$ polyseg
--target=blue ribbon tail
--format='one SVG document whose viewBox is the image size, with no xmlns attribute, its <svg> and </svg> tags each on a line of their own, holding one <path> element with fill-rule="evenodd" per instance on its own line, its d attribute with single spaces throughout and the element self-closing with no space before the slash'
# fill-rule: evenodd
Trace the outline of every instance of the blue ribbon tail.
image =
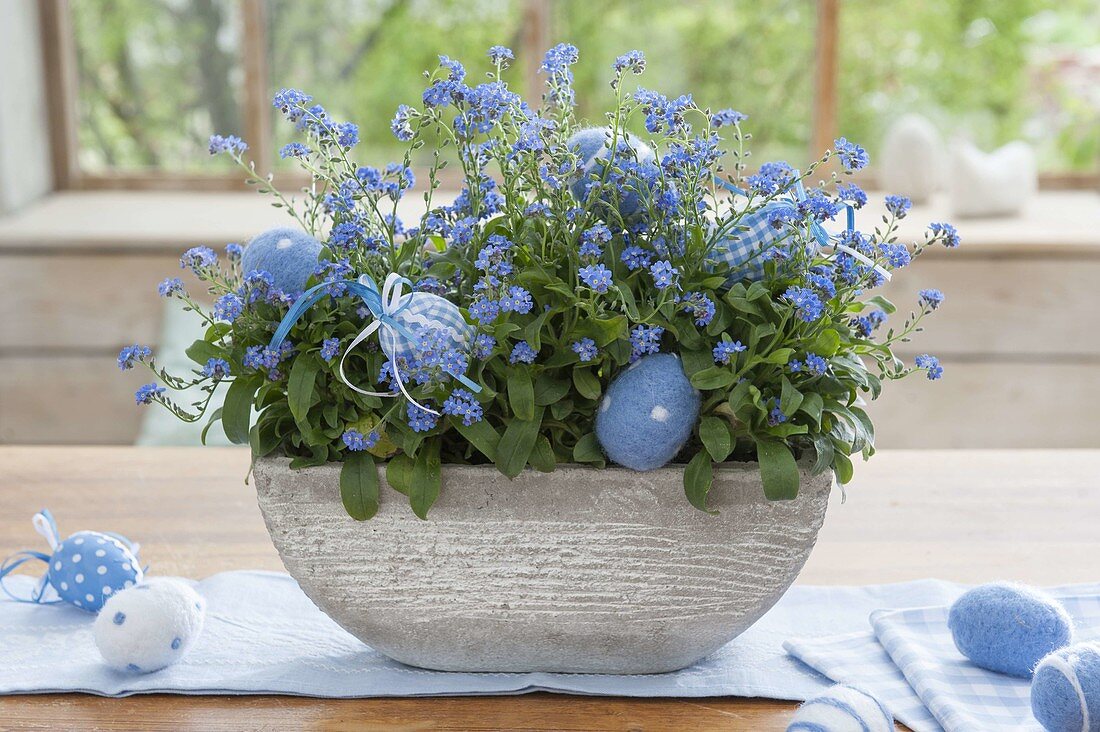
<svg viewBox="0 0 1100 732">
<path fill-rule="evenodd" d="M 713 180 L 719 185 L 729 191 L 742 196 L 748 196 L 747 191 L 734 185 L 728 181 L 725 180 L 717 175 L 713 175 Z"/>
<path fill-rule="evenodd" d="M 332 283 L 325 283 L 317 285 L 303 293 L 299 297 L 291 307 L 281 321 L 274 334 L 269 347 L 274 350 L 280 347 L 293 326 L 302 315 L 325 295 L 325 288 Z"/>
<path fill-rule="evenodd" d="M 31 597 L 20 597 L 16 595 L 9 589 L 4 581 L 12 572 L 24 564 L 33 560 L 38 560 L 48 565 L 51 556 L 40 552 L 27 550 L 15 553 L 6 558 L 0 568 L 0 587 L 7 596 L 13 600 L 19 602 L 37 604 L 42 604 L 42 599 L 47 581 L 47 575 L 42 577 L 38 590 L 32 593 Z"/>
</svg>

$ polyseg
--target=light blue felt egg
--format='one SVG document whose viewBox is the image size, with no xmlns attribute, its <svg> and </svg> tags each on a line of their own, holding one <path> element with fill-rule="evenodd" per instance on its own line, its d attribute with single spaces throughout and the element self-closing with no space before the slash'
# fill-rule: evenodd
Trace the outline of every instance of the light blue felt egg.
<svg viewBox="0 0 1100 732">
<path fill-rule="evenodd" d="M 92 531 L 80 531 L 59 543 L 49 561 L 48 581 L 61 599 L 87 611 L 97 612 L 112 595 L 134 585 L 142 580 L 143 572 L 136 554 L 128 543 L 113 535 Z"/>
<path fill-rule="evenodd" d="M 711 258 L 728 265 L 731 269 L 728 285 L 741 280 L 760 281 L 765 275 L 765 263 L 774 256 L 775 250 L 790 252 L 796 241 L 796 237 L 810 241 L 807 245 L 807 255 L 813 255 L 820 246 L 808 231 L 792 232 L 790 226 L 785 224 L 777 228 L 771 224 L 771 218 L 777 213 L 787 213 L 796 210 L 796 204 L 789 201 L 773 201 L 753 212 L 745 214 L 737 223 L 738 229 L 718 242 L 712 252 Z"/>
<path fill-rule="evenodd" d="M 594 127 L 579 130 L 570 137 L 566 144 L 581 159 L 581 170 L 570 182 L 570 189 L 577 201 L 583 203 L 587 200 L 589 185 L 593 183 L 593 176 L 601 177 L 606 161 L 612 159 L 610 148 L 610 129 L 605 127 Z M 631 166 L 636 163 L 644 167 L 652 174 L 657 174 L 656 155 L 651 147 L 635 135 L 626 132 L 626 143 L 634 153 L 622 152 L 615 158 L 621 165 Z M 625 221 L 639 216 L 644 205 L 643 199 L 636 190 L 627 190 L 620 196 L 619 213 Z M 635 187 L 642 185 L 640 178 L 630 175 Z"/>
<path fill-rule="evenodd" d="M 892 732 L 895 728 L 893 717 L 877 700 L 864 692 L 850 686 L 838 684 L 831 687 L 824 692 L 801 705 L 787 728 L 787 732 Z"/>
<path fill-rule="evenodd" d="M 244 250 L 241 261 L 241 271 L 246 274 L 253 270 L 264 271 L 272 275 L 276 288 L 290 295 L 299 295 L 305 288 L 306 282 L 316 269 L 322 245 L 308 233 L 290 228 L 274 228 L 257 235 Z"/>
<path fill-rule="evenodd" d="M 201 632 L 205 617 L 206 602 L 187 582 L 174 578 L 156 578 L 127 589 L 112 597 L 104 606 L 93 626 L 94 641 L 105 661 L 116 670 L 137 673 L 153 672 L 175 663 L 182 658 Z"/>
<path fill-rule="evenodd" d="M 958 650 L 975 664 L 986 669 L 1023 678 L 1030 678 L 1033 670 L 1042 658 L 1051 652 L 1070 643 L 1073 635 L 1073 622 L 1060 603 L 1045 593 L 1023 585 L 1005 582 L 997 582 L 979 586 L 964 593 L 949 609 L 948 625 Z"/>
<path fill-rule="evenodd" d="M 689 438 L 698 420 L 701 396 L 691 385 L 677 356 L 670 354 L 652 354 L 641 359 L 621 373 L 609 386 L 598 408 L 596 419 L 596 435 L 605 453 L 613 462 L 638 471 L 651 470 L 662 466 L 674 458 Z"/>
<path fill-rule="evenodd" d="M 1048 732 L 1100 732 L 1100 645 L 1094 642 L 1077 644 L 1060 649 L 1046 656 L 1035 669 L 1031 690 L 1031 703 L 1033 715 Z"/>
</svg>

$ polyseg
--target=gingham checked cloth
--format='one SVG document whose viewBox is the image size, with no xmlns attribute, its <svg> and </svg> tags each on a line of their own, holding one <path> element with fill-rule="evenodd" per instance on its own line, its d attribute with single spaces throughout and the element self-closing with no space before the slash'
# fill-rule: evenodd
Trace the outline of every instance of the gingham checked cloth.
<svg viewBox="0 0 1100 732">
<path fill-rule="evenodd" d="M 948 606 L 876 611 L 870 615 L 869 631 L 815 639 L 794 639 L 783 644 L 788 653 L 835 681 L 856 685 L 879 699 L 896 718 L 917 732 L 997 730 L 1042 731 L 1030 711 L 1030 681 L 980 669 L 962 656 L 955 647 L 947 624 Z M 1100 583 L 1053 588 L 1049 592 L 1059 599 L 1076 622 L 1076 641 L 1100 639 Z"/>
</svg>

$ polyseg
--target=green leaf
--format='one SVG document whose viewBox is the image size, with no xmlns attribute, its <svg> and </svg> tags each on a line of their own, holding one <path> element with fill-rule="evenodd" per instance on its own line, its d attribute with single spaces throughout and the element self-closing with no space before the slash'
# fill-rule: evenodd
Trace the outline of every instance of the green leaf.
<svg viewBox="0 0 1100 732">
<path fill-rule="evenodd" d="M 249 440 L 249 429 L 253 399 L 256 392 L 264 379 L 261 375 L 257 374 L 236 379 L 229 385 L 222 408 L 222 424 L 226 437 L 234 444 L 246 444 Z"/>
<path fill-rule="evenodd" d="M 307 443 L 314 444 L 322 442 L 324 438 L 318 435 L 309 421 L 308 412 L 314 401 L 316 385 L 316 378 L 321 364 L 310 354 L 303 354 L 295 359 L 288 378 L 287 397 L 289 407 L 295 422 Z"/>
<path fill-rule="evenodd" d="M 573 451 L 573 460 L 578 463 L 591 464 L 601 468 L 605 467 L 606 463 L 602 450 L 599 444 L 598 439 L 594 433 L 586 433 L 576 444 Z"/>
<path fill-rule="evenodd" d="M 509 373 L 507 384 L 509 403 L 516 418 L 524 420 L 533 420 L 535 406 L 533 385 L 530 371 L 521 367 L 517 367 Z"/>
<path fill-rule="evenodd" d="M 876 305 L 888 315 L 896 313 L 896 306 L 889 300 L 881 295 L 877 295 L 867 299 L 866 303 Z"/>
<path fill-rule="evenodd" d="M 440 440 L 432 440 L 425 443 L 415 459 L 408 494 L 411 507 L 415 515 L 426 521 L 428 511 L 438 498 L 441 487 Z"/>
<path fill-rule="evenodd" d="M 851 481 L 854 473 L 853 467 L 850 458 L 842 452 L 836 450 L 833 457 L 833 464 L 836 477 L 838 482 L 843 485 Z"/>
<path fill-rule="evenodd" d="M 549 473 L 554 471 L 556 464 L 556 458 L 548 438 L 544 434 L 539 434 L 536 440 L 534 448 L 529 459 L 531 466 L 540 472 Z"/>
<path fill-rule="evenodd" d="M 568 393 L 570 388 L 570 381 L 556 378 L 548 373 L 542 373 L 535 379 L 533 390 L 535 404 L 541 406 L 548 406 L 558 401 Z"/>
<path fill-rule="evenodd" d="M 635 297 L 629 286 L 617 286 L 616 289 L 622 300 L 625 311 L 631 320 L 640 320 Z"/>
<path fill-rule="evenodd" d="M 712 352 L 708 350 L 694 350 L 682 349 L 680 353 L 685 374 L 689 377 L 714 365 L 713 356 Z"/>
<path fill-rule="evenodd" d="M 779 406 L 784 415 L 792 416 L 795 414 L 802 402 L 804 397 L 791 383 L 785 375 L 781 379 L 781 390 Z"/>
<path fill-rule="evenodd" d="M 451 416 L 450 420 L 451 424 L 465 439 L 482 453 L 488 459 L 495 462 L 499 443 L 501 439 L 500 435 L 484 418 L 470 425 L 465 425 L 460 417 Z"/>
<path fill-rule="evenodd" d="M 764 359 L 764 363 L 782 365 L 787 364 L 794 353 L 794 349 L 785 347 L 774 350 Z"/>
<path fill-rule="evenodd" d="M 712 390 L 723 389 L 733 384 L 735 380 L 735 375 L 731 369 L 716 366 L 712 366 L 695 373 L 690 377 L 690 382 L 696 389 L 705 390 Z"/>
<path fill-rule="evenodd" d="M 544 325 L 551 313 L 549 310 L 544 310 L 541 314 L 530 323 L 524 330 L 524 339 L 537 353 L 541 348 L 541 337 Z"/>
<path fill-rule="evenodd" d="M 226 353 L 223 349 L 203 339 L 195 340 L 185 351 L 185 355 L 197 364 L 204 365 L 212 358 L 226 358 Z"/>
<path fill-rule="evenodd" d="M 588 368 L 577 368 L 573 370 L 573 381 L 579 393 L 586 398 L 596 400 L 602 395 L 602 388 L 598 378 Z"/>
<path fill-rule="evenodd" d="M 829 436 L 824 434 L 816 434 L 813 438 L 814 447 L 816 452 L 815 461 L 810 471 L 815 475 L 819 475 L 832 465 L 834 460 L 834 448 L 833 443 Z"/>
<path fill-rule="evenodd" d="M 250 429 L 249 440 L 253 459 L 263 457 L 271 453 L 280 445 L 282 440 L 277 430 L 278 424 L 276 419 L 266 419 L 262 419 Z"/>
<path fill-rule="evenodd" d="M 386 481 L 393 489 L 407 496 L 409 495 L 412 485 L 414 460 L 408 455 L 403 453 L 394 456 L 387 462 L 386 471 Z"/>
<path fill-rule="evenodd" d="M 506 429 L 499 442 L 495 463 L 500 471 L 509 478 L 514 478 L 523 470 L 533 450 L 540 429 L 543 409 L 538 407 L 534 419 L 530 420 L 513 419 Z"/>
<path fill-rule="evenodd" d="M 582 319 L 578 324 L 576 332 L 578 335 L 590 337 L 594 340 L 597 346 L 602 348 L 619 339 L 628 337 L 628 322 L 626 317 L 622 315 L 617 315 L 609 318 L 590 318 Z"/>
<path fill-rule="evenodd" d="M 711 458 L 714 462 L 721 463 L 727 458 L 732 450 L 732 442 L 730 432 L 723 420 L 714 416 L 704 416 L 701 421 L 699 427 L 699 436 Z"/>
<path fill-rule="evenodd" d="M 359 452 L 348 455 L 345 459 L 340 476 L 340 490 L 342 502 L 349 516 L 358 521 L 370 519 L 377 513 L 379 497 L 379 481 L 375 461 L 369 453 Z"/>
<path fill-rule="evenodd" d="M 839 349 L 841 340 L 839 333 L 834 329 L 830 328 L 821 332 L 813 342 L 811 346 L 808 350 L 822 356 L 827 359 L 835 355 Z"/>
<path fill-rule="evenodd" d="M 713 466 L 711 460 L 706 451 L 699 451 L 691 460 L 686 467 L 683 480 L 686 495 L 691 505 L 700 510 L 717 515 L 718 511 L 706 508 L 706 500 L 713 481 Z"/>
<path fill-rule="evenodd" d="M 220 406 L 211 415 L 207 423 L 200 434 L 200 442 L 204 447 L 206 444 L 206 440 L 208 432 L 215 423 L 221 419 L 222 409 Z"/>
<path fill-rule="evenodd" d="M 765 496 L 770 500 L 787 500 L 796 498 L 799 488 L 799 473 L 797 464 L 788 445 L 782 440 L 766 438 L 756 438 L 757 454 Z"/>
<path fill-rule="evenodd" d="M 811 392 L 804 395 L 798 411 L 802 412 L 812 419 L 816 427 L 820 428 L 822 411 L 824 407 L 823 399 L 819 394 Z"/>
</svg>

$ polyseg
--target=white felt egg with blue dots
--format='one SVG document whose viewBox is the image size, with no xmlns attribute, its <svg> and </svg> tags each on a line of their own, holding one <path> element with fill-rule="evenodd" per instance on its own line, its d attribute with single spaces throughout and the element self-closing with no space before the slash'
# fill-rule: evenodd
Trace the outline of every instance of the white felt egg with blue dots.
<svg viewBox="0 0 1100 732">
<path fill-rule="evenodd" d="M 821 694 L 805 702 L 797 711 L 788 727 L 786 732 L 892 732 L 895 728 L 893 717 L 877 700 L 864 692 L 850 686 L 837 684 L 831 687 Z"/>
<path fill-rule="evenodd" d="M 146 673 L 159 670 L 173 664 L 182 658 L 201 632 L 205 617 L 205 600 L 186 582 L 171 578 L 155 578 L 125 590 L 110 598 L 95 621 L 93 634 L 96 645 L 107 664 L 120 671 Z"/>
<path fill-rule="evenodd" d="M 654 354 L 645 357 L 629 367 L 613 381 L 602 398 L 596 417 L 596 435 L 605 453 L 614 462 L 634 470 L 645 471 L 660 467 L 674 458 L 689 438 L 698 420 L 700 405 L 700 393 L 692 387 L 677 356 L 670 354 Z"/>
<path fill-rule="evenodd" d="M 82 531 L 74 534 L 57 545 L 50 560 L 48 574 L 49 582 L 61 599 L 87 611 L 97 612 L 111 596 L 140 582 L 143 578 L 143 571 L 136 555 L 131 546 L 118 537 L 94 531 Z"/>
</svg>

